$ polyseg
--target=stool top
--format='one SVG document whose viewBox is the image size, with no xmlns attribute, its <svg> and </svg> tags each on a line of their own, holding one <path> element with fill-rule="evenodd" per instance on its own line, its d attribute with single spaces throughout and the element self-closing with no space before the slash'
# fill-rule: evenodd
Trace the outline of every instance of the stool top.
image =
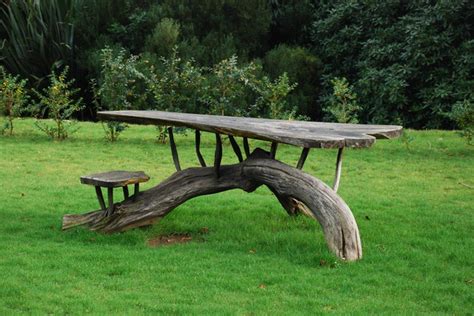
<svg viewBox="0 0 474 316">
<path fill-rule="evenodd" d="M 92 185 L 96 186 L 107 187 L 123 187 L 127 185 L 139 183 L 148 181 L 151 178 L 142 171 L 125 171 L 120 170 L 116 171 L 111 171 L 102 173 L 98 173 L 84 176 L 81 176 L 80 180 L 82 184 Z"/>
</svg>

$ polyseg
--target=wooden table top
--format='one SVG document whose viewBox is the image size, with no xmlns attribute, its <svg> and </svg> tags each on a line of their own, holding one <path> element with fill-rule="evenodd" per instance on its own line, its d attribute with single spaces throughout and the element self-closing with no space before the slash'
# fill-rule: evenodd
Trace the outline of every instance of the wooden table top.
<svg viewBox="0 0 474 316">
<path fill-rule="evenodd" d="M 369 147 L 374 143 L 376 138 L 383 139 L 395 138 L 401 135 L 403 127 L 394 125 L 377 125 L 332 123 L 305 121 L 264 119 L 258 118 L 224 116 L 154 111 L 100 111 L 97 116 L 102 120 L 118 121 L 136 124 L 142 124 L 172 126 L 186 127 L 203 131 L 263 140 L 309 148 L 338 148 L 347 147 L 360 148 Z"/>
</svg>

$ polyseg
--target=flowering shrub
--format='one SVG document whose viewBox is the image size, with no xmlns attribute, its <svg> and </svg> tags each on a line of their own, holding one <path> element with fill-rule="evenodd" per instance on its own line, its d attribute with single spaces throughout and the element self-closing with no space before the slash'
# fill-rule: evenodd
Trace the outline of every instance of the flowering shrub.
<svg viewBox="0 0 474 316">
<path fill-rule="evenodd" d="M 70 68 L 66 67 L 58 76 L 54 71 L 49 75 L 50 83 L 48 87 L 44 89 L 42 93 L 35 90 L 33 90 L 38 97 L 40 101 L 37 106 L 37 110 L 41 117 L 46 117 L 54 119 L 54 124 L 52 125 L 40 120 L 36 120 L 36 126 L 42 131 L 54 139 L 59 140 L 65 140 L 69 135 L 77 130 L 74 128 L 75 122 L 68 120 L 71 118 L 72 114 L 82 109 L 82 99 L 75 100 L 73 96 L 81 90 L 72 88 L 75 80 L 67 80 L 67 75 Z"/>
<path fill-rule="evenodd" d="M 357 96 L 352 90 L 352 88 L 346 78 L 334 78 L 331 82 L 333 86 L 333 94 L 327 98 L 327 104 L 324 110 L 328 115 L 330 120 L 335 120 L 340 123 L 358 123 L 357 114 L 360 108 L 356 101 Z"/>
<path fill-rule="evenodd" d="M 103 110 L 125 110 L 135 108 L 137 104 L 141 104 L 146 103 L 146 94 L 139 90 L 138 80 L 145 81 L 145 76 L 139 69 L 139 57 L 134 55 L 127 57 L 124 48 L 116 52 L 109 48 L 101 49 L 101 58 L 102 62 L 101 75 L 98 84 L 93 82 L 95 100 L 97 108 Z M 116 141 L 121 133 L 127 128 L 126 124 L 119 122 L 113 122 L 109 121 L 102 124 L 108 141 Z"/>
<path fill-rule="evenodd" d="M 20 79 L 19 76 L 14 76 L 6 72 L 3 67 L 0 67 L 0 109 L 2 113 L 6 118 L 2 126 L 0 126 L 0 131 L 3 135 L 7 129 L 9 135 L 13 135 L 13 120 L 20 115 L 26 104 L 29 98 L 26 93 L 25 88 L 27 81 L 26 79 Z"/>
</svg>

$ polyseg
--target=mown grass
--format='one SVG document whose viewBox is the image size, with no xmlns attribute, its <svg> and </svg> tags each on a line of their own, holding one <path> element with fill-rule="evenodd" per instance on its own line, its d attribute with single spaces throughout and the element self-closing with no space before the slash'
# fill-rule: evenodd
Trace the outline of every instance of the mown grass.
<svg viewBox="0 0 474 316">
<path fill-rule="evenodd" d="M 0 137 L 0 314 L 22 313 L 45 314 L 120 313 L 229 314 L 310 314 L 327 312 L 346 313 L 472 314 L 474 307 L 474 239 L 474 150 L 453 132 L 439 131 L 410 132 L 415 138 L 409 149 L 400 140 L 380 141 L 371 149 L 346 151 L 340 194 L 350 206 L 358 222 L 363 243 L 364 259 L 354 263 L 340 262 L 328 251 L 318 223 L 306 217 L 289 218 L 267 189 L 262 188 L 251 194 L 235 191 L 196 198 L 181 206 L 151 228 L 134 230 L 114 235 L 103 235 L 81 228 L 61 232 L 61 218 L 64 213 L 81 213 L 98 208 L 93 188 L 79 184 L 80 175 L 112 169 L 145 170 L 152 178 L 145 188 L 156 184 L 174 172 L 168 146 L 157 144 L 155 128 L 148 126 L 134 126 L 125 132 L 118 143 L 105 142 L 100 124 L 81 123 L 80 131 L 64 142 L 53 142 L 33 128 L 33 120 L 26 119 L 17 121 L 14 137 Z M 312 150 L 304 170 L 331 184 L 334 170 L 335 150 Z M 178 148 L 183 166 L 197 166 L 192 135 L 177 135 Z M 192 237 L 192 242 L 151 248 L 147 244 L 147 240 L 159 234 L 185 233 Z M 300 150 L 290 146 L 280 146 L 276 157 L 290 164 L 296 164 Z M 212 159 L 214 147 L 212 134 L 203 139 L 203 151 L 208 160 Z M 224 162 L 235 163 L 232 150 L 226 141 Z M 262 142 L 251 142 L 252 147 L 269 145 Z"/>
</svg>

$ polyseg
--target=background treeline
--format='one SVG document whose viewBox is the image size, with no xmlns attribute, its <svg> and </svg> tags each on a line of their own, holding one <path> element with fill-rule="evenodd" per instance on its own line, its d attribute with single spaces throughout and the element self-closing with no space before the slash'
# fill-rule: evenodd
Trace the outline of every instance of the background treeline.
<svg viewBox="0 0 474 316">
<path fill-rule="evenodd" d="M 350 100 L 352 114 L 365 123 L 397 123 L 416 128 L 455 128 L 455 113 L 471 111 L 474 100 L 474 41 L 473 36 L 474 2 L 469 0 L 425 1 L 211 0 L 202 1 L 182 0 L 63 0 L 35 1 L 3 0 L 0 11 L 0 61 L 9 73 L 28 79 L 28 85 L 37 89 L 44 88 L 52 69 L 69 66 L 69 74 L 85 103 L 78 117 L 92 119 L 97 108 L 153 108 L 210 113 L 280 117 L 308 117 L 314 120 L 322 120 L 332 116 L 335 97 L 343 106 L 346 94 Z M 126 66 L 123 74 L 119 64 Z M 342 86 L 343 95 L 337 94 Z"/>
</svg>

